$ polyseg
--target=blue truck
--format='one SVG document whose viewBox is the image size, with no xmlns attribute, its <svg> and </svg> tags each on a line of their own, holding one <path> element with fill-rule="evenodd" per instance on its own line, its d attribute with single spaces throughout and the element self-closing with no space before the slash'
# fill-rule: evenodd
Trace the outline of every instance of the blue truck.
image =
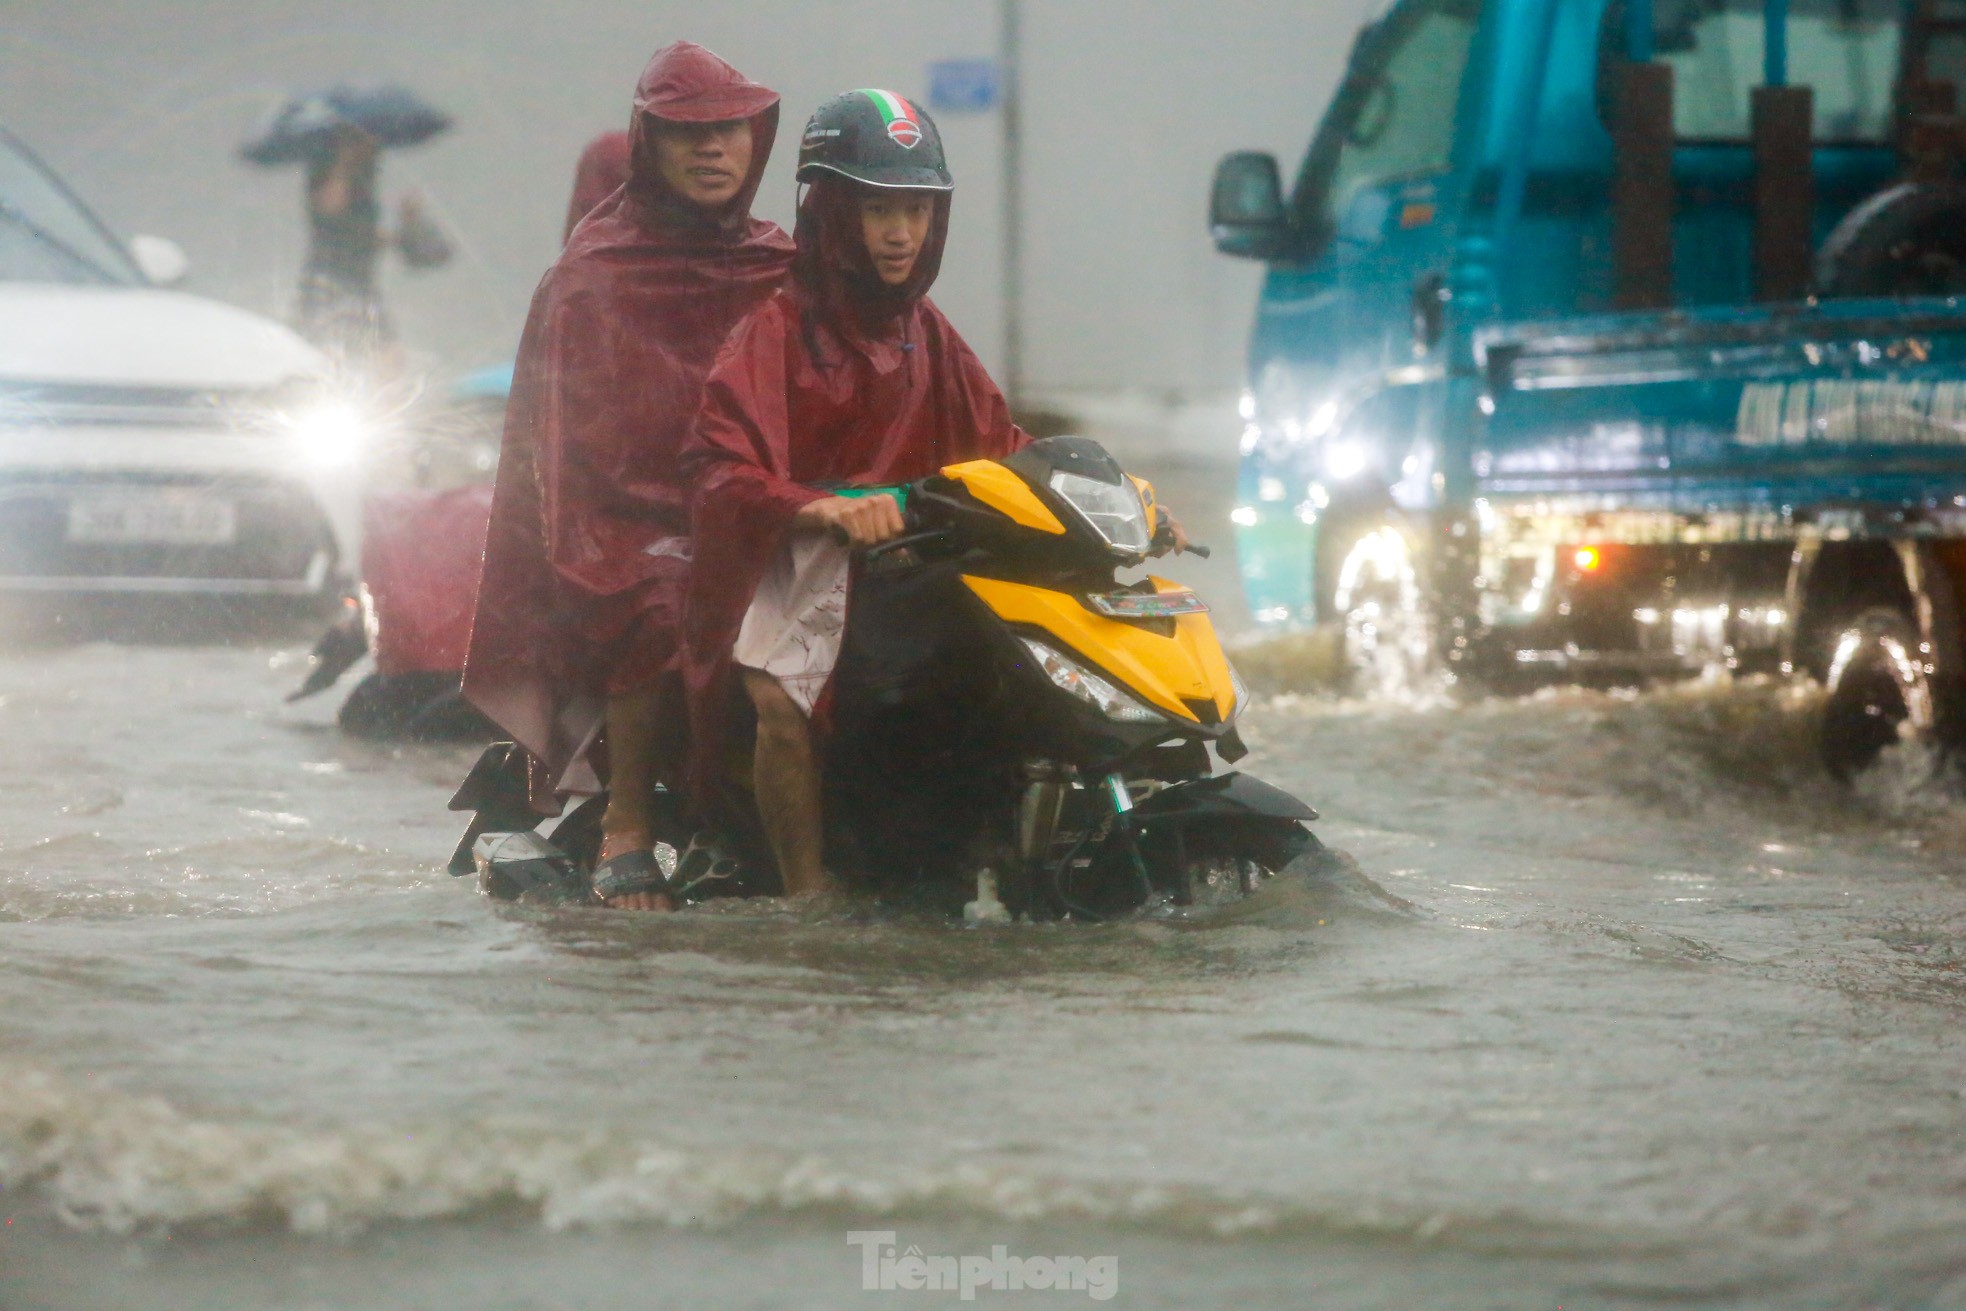
<svg viewBox="0 0 1966 1311">
<path fill-rule="evenodd" d="M 1399 0 L 1358 36 L 1345 75 L 1288 189 L 1273 156 L 1238 151 L 1217 166 L 1209 223 L 1219 250 L 1266 263 L 1244 397 L 1236 539 L 1251 609 L 1264 626 L 1333 625 L 1357 674 L 1382 688 L 1455 678 L 1491 687 L 1550 677 L 1628 680 L 1719 667 L 1814 676 L 1828 686 L 1822 739 L 1831 767 L 1848 774 L 1906 735 L 1949 745 L 1966 738 L 1966 190 L 1958 178 L 1966 143 L 1957 90 L 1966 80 L 1966 0 Z"/>
</svg>

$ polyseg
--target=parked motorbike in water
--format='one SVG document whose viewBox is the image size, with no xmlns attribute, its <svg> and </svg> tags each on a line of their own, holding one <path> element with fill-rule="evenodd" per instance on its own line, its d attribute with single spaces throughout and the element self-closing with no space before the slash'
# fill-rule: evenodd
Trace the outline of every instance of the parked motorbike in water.
<svg viewBox="0 0 1966 1311">
<path fill-rule="evenodd" d="M 293 702 L 329 689 L 367 656 L 374 666 L 356 685 L 336 714 L 342 731 L 367 738 L 426 740 L 487 740 L 497 730 L 461 697 L 461 683 L 491 506 L 501 423 L 511 369 L 504 367 L 473 373 L 452 386 L 445 404 L 421 421 L 409 458 L 412 486 L 372 490 L 364 499 L 360 583 L 344 601 L 341 614 L 313 646 L 306 680 L 286 700 Z"/>
<path fill-rule="evenodd" d="M 1249 775 L 1212 770 L 1246 754 L 1235 724 L 1249 699 L 1195 593 L 1164 578 L 1118 579 L 1171 537 L 1148 484 L 1132 478 L 1096 443 L 1080 437 L 1045 438 L 1004 459 L 961 463 L 891 492 L 903 502 L 906 535 L 859 553 L 843 649 L 833 677 L 826 771 L 829 867 L 867 891 L 965 913 L 970 918 L 1109 918 L 1158 901 L 1177 906 L 1239 898 L 1322 847 L 1306 827 L 1317 815 L 1301 801 Z M 581 805 L 545 841 L 534 834 L 520 753 L 503 743 L 488 751 L 451 805 L 478 813 L 452 863 L 453 873 L 477 873 L 493 895 L 542 899 L 581 895 L 580 873 L 598 845 L 599 798 Z M 760 832 L 694 835 L 675 797 L 663 796 L 659 837 L 678 858 L 673 884 L 686 899 L 776 890 Z"/>
</svg>

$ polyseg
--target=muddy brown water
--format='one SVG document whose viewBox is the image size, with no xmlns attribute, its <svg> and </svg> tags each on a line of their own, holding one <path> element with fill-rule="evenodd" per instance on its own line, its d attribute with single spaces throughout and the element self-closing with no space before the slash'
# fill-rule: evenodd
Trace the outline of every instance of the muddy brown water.
<svg viewBox="0 0 1966 1311">
<path fill-rule="evenodd" d="M 1698 685 L 1631 696 L 1571 691 L 1469 706 L 1391 707 L 1272 697 L 1250 713 L 1251 769 L 1321 807 L 1320 835 L 1352 863 L 1325 878 L 1285 877 L 1247 905 L 1197 918 L 970 930 L 845 902 L 800 909 L 765 901 L 665 917 L 502 908 L 441 871 L 458 823 L 442 806 L 471 752 L 354 744 L 330 728 L 331 701 L 284 707 L 300 645 L 262 637 L 224 646 L 45 642 L 0 651 L 0 1307 L 33 1308 L 901 1306 L 960 1300 L 960 1292 L 865 1289 L 860 1234 L 889 1232 L 927 1258 L 1113 1260 L 1114 1286 L 978 1291 L 979 1302 L 1157 1307 L 1966 1307 L 1966 808 L 1904 767 L 1854 798 L 1834 791 L 1807 758 L 1807 696 L 1773 685 Z"/>
</svg>

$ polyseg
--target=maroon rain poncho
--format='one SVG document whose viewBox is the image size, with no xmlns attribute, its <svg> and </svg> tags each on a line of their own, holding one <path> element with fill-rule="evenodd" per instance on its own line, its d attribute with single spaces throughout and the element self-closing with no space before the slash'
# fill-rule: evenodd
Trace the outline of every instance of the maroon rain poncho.
<svg viewBox="0 0 1966 1311">
<path fill-rule="evenodd" d="M 685 623 L 684 679 L 690 707 L 689 794 L 708 815 L 722 811 L 726 740 L 732 700 L 731 654 L 750 601 L 803 505 L 826 496 L 814 483 L 892 484 L 922 478 L 955 461 L 1005 456 L 1030 440 L 1011 420 L 1007 404 L 976 356 L 925 293 L 939 270 L 949 214 L 947 193 L 938 196 L 930 234 L 907 284 L 893 289 L 879 282 L 861 234 L 859 185 L 826 176 L 813 183 L 799 211 L 795 280 L 734 332 L 706 383 L 703 409 L 688 461 L 695 479 L 695 553 Z"/>
<path fill-rule="evenodd" d="M 584 148 L 578 162 L 563 235 L 563 244 L 570 240 L 578 223 L 625 184 L 629 174 L 631 149 L 630 133 L 623 131 L 610 131 L 598 135 Z"/>
<path fill-rule="evenodd" d="M 480 592 L 464 683 L 466 695 L 534 757 L 535 801 L 542 804 L 598 727 L 606 696 L 656 687 L 675 660 L 688 552 L 688 496 L 677 465 L 710 366 L 730 329 L 783 283 L 793 249 L 782 230 L 748 214 L 775 136 L 779 98 L 700 46 L 682 42 L 656 53 L 637 87 L 628 182 L 583 221 L 535 294 L 516 362 Z M 654 136 L 658 122 L 713 122 L 749 119 L 753 146 L 750 174 L 739 194 L 716 216 L 707 215 L 666 186 L 657 167 Z"/>
</svg>

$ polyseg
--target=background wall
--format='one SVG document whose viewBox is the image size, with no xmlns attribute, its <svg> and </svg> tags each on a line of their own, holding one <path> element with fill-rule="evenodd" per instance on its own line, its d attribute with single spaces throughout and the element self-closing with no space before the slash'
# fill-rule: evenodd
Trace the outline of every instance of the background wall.
<svg viewBox="0 0 1966 1311">
<path fill-rule="evenodd" d="M 999 7 L 991 0 L 755 0 L 727 5 L 611 0 L 11 0 L 0 36 L 0 120 L 30 143 L 120 230 L 172 236 L 192 255 L 192 289 L 284 315 L 303 246 L 297 173 L 256 171 L 237 162 L 233 148 L 288 91 L 345 79 L 401 79 L 456 116 L 458 128 L 438 142 L 388 158 L 386 188 L 418 187 L 461 240 L 458 259 L 435 273 L 389 272 L 389 294 L 411 347 L 452 368 L 509 357 L 535 280 L 554 254 L 577 151 L 595 131 L 626 124 L 629 93 L 650 52 L 678 36 L 701 41 L 785 95 L 785 116 L 760 212 L 790 227 L 792 154 L 806 113 L 824 97 L 851 86 L 882 85 L 925 99 L 929 61 L 995 54 Z M 1234 389 L 1259 268 L 1214 254 L 1204 227 L 1206 184 L 1219 154 L 1241 146 L 1273 150 L 1294 164 L 1339 73 L 1353 33 L 1376 0 L 1025 0 L 1026 369 L 1033 393 L 1137 393 L 1172 402 Z M 959 185 L 951 243 L 936 297 L 994 368 L 1001 358 L 998 119 L 993 114 L 939 116 Z"/>
</svg>

